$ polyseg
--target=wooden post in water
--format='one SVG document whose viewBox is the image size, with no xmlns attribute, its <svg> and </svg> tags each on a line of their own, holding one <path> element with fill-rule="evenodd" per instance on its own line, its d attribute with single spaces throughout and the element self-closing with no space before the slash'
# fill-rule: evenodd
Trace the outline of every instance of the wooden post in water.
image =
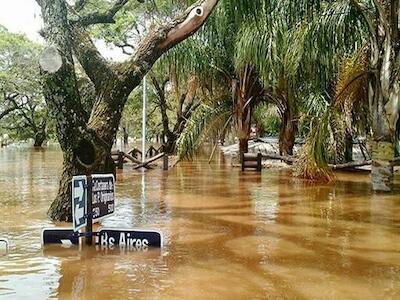
<svg viewBox="0 0 400 300">
<path fill-rule="evenodd" d="M 165 154 L 163 158 L 163 169 L 164 171 L 168 171 L 169 167 L 169 159 L 168 154 Z"/>
<path fill-rule="evenodd" d="M 93 216 L 92 205 L 92 191 L 93 185 L 92 176 L 88 174 L 87 179 L 87 221 L 86 232 L 86 236 L 85 241 L 86 239 L 86 245 L 91 246 L 92 244 L 93 238 L 92 240 L 93 234 L 93 227 L 92 220 Z"/>
<path fill-rule="evenodd" d="M 260 172 L 262 171 L 262 154 L 260 153 L 258 153 L 257 158 L 257 171 Z"/>
<path fill-rule="evenodd" d="M 251 168 L 255 169 L 259 172 L 261 172 L 262 168 L 262 154 L 260 153 L 256 154 L 248 153 L 243 153 L 241 156 L 241 163 L 242 171 L 245 171 L 246 168 Z"/>
<path fill-rule="evenodd" d="M 124 159 L 124 154 L 123 152 L 118 150 L 118 166 L 117 164 L 118 169 L 122 169 L 121 170 L 123 169 Z"/>
</svg>

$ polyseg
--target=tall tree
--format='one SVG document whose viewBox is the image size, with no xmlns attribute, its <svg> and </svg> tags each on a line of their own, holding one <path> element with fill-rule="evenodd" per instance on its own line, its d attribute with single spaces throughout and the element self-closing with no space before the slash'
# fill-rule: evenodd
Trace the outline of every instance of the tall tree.
<svg viewBox="0 0 400 300">
<path fill-rule="evenodd" d="M 58 194 L 49 211 L 49 217 L 59 220 L 71 220 L 70 181 L 73 175 L 89 172 L 114 172 L 114 165 L 110 154 L 126 101 L 129 95 L 140 83 L 143 77 L 147 73 L 162 54 L 196 32 L 205 22 L 218 2 L 218 0 L 199 0 L 188 8 L 181 14 L 157 28 L 151 28 L 147 34 L 138 44 L 133 55 L 125 62 L 117 64 L 110 64 L 98 52 L 85 27 L 100 23 L 112 23 L 116 15 L 130 0 L 115 0 L 106 11 L 80 14 L 88 1 L 77 1 L 74 7 L 69 7 L 65 0 L 37 0 L 42 9 L 42 14 L 45 26 L 44 31 L 48 46 L 43 53 L 40 62 L 42 70 L 47 104 L 56 126 L 57 136 L 60 143 L 64 158 L 63 170 Z M 84 113 L 81 96 L 78 90 L 73 57 L 72 53 L 76 56 L 88 76 L 94 84 L 96 91 L 96 99 L 89 118 Z"/>
<path fill-rule="evenodd" d="M 373 189 L 379 191 L 391 191 L 393 182 L 393 163 L 395 156 L 395 147 L 397 124 L 399 117 L 399 80 L 400 36 L 399 31 L 400 7 L 398 1 L 393 1 L 373 0 L 374 10 L 373 14 L 362 2 L 351 0 L 352 3 L 363 17 L 367 26 L 369 34 L 371 52 L 369 70 L 369 101 L 372 124 L 373 137 L 372 150 L 372 181 Z"/>
<path fill-rule="evenodd" d="M 21 139 L 33 138 L 35 146 L 41 146 L 47 137 L 47 127 L 48 123 L 47 112 L 42 92 L 39 76 L 39 69 L 37 65 L 37 61 L 42 49 L 40 45 L 36 44 L 23 35 L 8 32 L 4 27 L 0 26 L 0 121 L 0 127 L 12 136 Z"/>
</svg>

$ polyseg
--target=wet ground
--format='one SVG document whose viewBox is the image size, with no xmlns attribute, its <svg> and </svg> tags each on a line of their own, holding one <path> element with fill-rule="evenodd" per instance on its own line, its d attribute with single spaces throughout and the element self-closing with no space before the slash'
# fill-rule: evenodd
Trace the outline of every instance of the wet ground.
<svg viewBox="0 0 400 300">
<path fill-rule="evenodd" d="M 117 203 L 115 215 L 103 221 L 103 226 L 112 227 L 157 229 L 164 233 L 165 246 L 162 251 L 156 250 L 141 252 L 120 250 L 104 251 L 91 247 L 65 249 L 53 247 L 42 250 L 40 236 L 42 228 L 70 224 L 53 224 L 46 216 L 46 212 L 56 192 L 61 164 L 61 154 L 57 149 L 37 150 L 8 148 L 0 150 L 0 236 L 10 240 L 10 254 L 0 257 L 0 299 L 45 299 L 49 298 L 70 299 L 175 299 L 400 299 L 400 202 L 399 175 L 396 179 L 397 195 L 375 195 L 370 190 L 368 173 L 340 174 L 336 185 L 314 186 L 290 177 L 288 173 L 264 169 L 262 173 L 242 173 L 226 164 L 208 164 L 204 161 L 183 164 L 168 172 L 156 170 L 144 173 L 127 168 L 117 176 Z"/>
</svg>

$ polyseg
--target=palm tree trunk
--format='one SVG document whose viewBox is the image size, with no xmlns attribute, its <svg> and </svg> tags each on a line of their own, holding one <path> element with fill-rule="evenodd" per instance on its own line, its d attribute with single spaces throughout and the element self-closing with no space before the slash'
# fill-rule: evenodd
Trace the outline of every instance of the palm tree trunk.
<svg viewBox="0 0 400 300">
<path fill-rule="evenodd" d="M 400 156 L 400 118 L 397 123 L 396 141 L 396 152 L 395 156 L 398 157 Z"/>
<path fill-rule="evenodd" d="M 394 155 L 394 144 L 389 141 L 373 141 L 372 152 L 372 157 L 371 178 L 374 191 L 391 191 L 393 186 L 394 169 L 393 165 Z"/>
<path fill-rule="evenodd" d="M 249 139 L 247 138 L 240 138 L 239 141 L 239 152 L 240 156 L 244 153 L 248 153 L 248 143 Z"/>
<path fill-rule="evenodd" d="M 296 122 L 292 111 L 291 108 L 287 108 L 284 112 L 280 129 L 279 138 L 279 149 L 280 155 L 286 156 L 289 155 L 293 155 L 293 150 L 295 143 L 295 138 L 297 130 L 297 122 Z"/>
<path fill-rule="evenodd" d="M 393 163 L 395 156 L 395 138 L 397 121 L 398 111 L 398 106 L 391 104 L 392 100 L 399 97 L 399 84 L 395 83 L 390 87 L 384 88 L 390 91 L 385 91 L 381 88 L 386 86 L 386 79 L 375 74 L 370 81 L 370 92 L 369 96 L 372 119 L 373 140 L 372 143 L 372 155 L 371 180 L 374 191 L 391 191 L 393 187 L 394 170 Z M 384 68 L 381 64 L 380 69 Z"/>
</svg>

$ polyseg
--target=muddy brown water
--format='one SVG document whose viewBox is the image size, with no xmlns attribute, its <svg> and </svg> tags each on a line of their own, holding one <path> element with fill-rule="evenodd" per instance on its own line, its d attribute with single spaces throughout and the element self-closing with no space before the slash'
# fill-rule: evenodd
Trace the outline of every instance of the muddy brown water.
<svg viewBox="0 0 400 300">
<path fill-rule="evenodd" d="M 209 164 L 201 160 L 191 163 L 185 163 L 166 173 L 156 170 L 144 173 L 126 169 L 117 176 L 117 203 L 115 215 L 103 221 L 103 226 L 111 227 L 158 229 L 164 233 L 165 246 L 162 250 L 136 251 L 83 249 L 54 247 L 42 249 L 40 239 L 41 228 L 70 224 L 55 224 L 46 218 L 46 211 L 56 192 L 61 162 L 61 153 L 58 149 L 34 150 L 23 148 L 0 149 L 0 236 L 10 240 L 10 254 L 0 257 L 0 299 L 272 299 L 400 299 L 400 194 L 376 195 L 370 192 L 368 173 L 340 174 L 336 185 L 313 186 L 292 178 L 284 171 L 263 170 L 262 174 L 250 173 L 244 174 L 226 164 Z M 395 180 L 399 194 L 399 175 Z"/>
</svg>

